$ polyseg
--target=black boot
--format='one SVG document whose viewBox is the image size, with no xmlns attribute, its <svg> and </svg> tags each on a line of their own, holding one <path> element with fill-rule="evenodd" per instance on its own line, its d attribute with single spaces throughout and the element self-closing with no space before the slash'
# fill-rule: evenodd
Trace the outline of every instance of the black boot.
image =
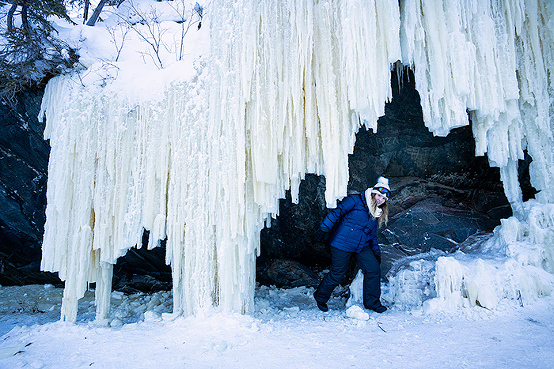
<svg viewBox="0 0 554 369">
<path fill-rule="evenodd" d="M 383 313 L 388 309 L 385 306 L 381 305 L 371 309 L 372 310 L 378 313 Z"/>
<path fill-rule="evenodd" d="M 326 303 L 318 301 L 319 300 L 316 300 L 317 306 L 321 311 L 326 312 L 329 310 L 328 307 L 328 305 Z"/>
</svg>

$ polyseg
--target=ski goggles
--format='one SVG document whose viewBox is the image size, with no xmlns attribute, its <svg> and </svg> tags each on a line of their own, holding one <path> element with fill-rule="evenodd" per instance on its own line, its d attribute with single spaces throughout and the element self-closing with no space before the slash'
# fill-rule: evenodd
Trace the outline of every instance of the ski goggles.
<svg viewBox="0 0 554 369">
<path fill-rule="evenodd" d="M 384 187 L 374 187 L 374 191 L 375 190 L 379 193 L 387 197 L 387 199 L 390 195 L 390 190 Z"/>
</svg>

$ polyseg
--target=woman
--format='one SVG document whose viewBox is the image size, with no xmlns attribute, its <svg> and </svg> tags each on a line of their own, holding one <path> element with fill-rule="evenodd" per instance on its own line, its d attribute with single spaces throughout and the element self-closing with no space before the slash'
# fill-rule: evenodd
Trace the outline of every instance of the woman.
<svg viewBox="0 0 554 369">
<path fill-rule="evenodd" d="M 390 194 L 388 179 L 380 177 L 374 186 L 361 193 L 348 196 L 334 209 L 328 213 L 315 236 L 320 240 L 328 239 L 331 246 L 331 268 L 322 280 L 314 294 L 319 310 L 328 311 L 327 303 L 335 287 L 339 284 L 347 270 L 351 255 L 355 256 L 358 264 L 364 276 L 363 287 L 363 299 L 365 308 L 381 314 L 388 309 L 380 303 L 380 273 L 381 253 L 377 238 L 376 230 L 388 221 L 388 208 L 387 201 Z"/>
</svg>

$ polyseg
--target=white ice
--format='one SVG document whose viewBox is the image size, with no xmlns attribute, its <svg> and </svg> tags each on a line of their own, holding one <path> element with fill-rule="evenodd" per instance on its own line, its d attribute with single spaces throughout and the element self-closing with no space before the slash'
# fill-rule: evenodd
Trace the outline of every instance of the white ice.
<svg viewBox="0 0 554 369">
<path fill-rule="evenodd" d="M 551 4 L 543 1 L 420 0 L 390 1 L 221 1 L 203 2 L 202 28 L 197 27 L 193 3 L 135 0 L 115 9 L 108 7 L 96 27 L 58 25 L 61 35 L 82 54 L 78 71 L 49 81 L 40 114 L 48 121 L 45 134 L 51 145 L 42 269 L 57 272 L 66 283 L 61 311 L 62 320 L 76 321 L 78 302 L 91 282 L 96 282 L 96 312 L 98 321 L 109 321 L 112 264 L 128 250 L 141 242 L 143 228 L 150 231 L 150 248 L 167 236 L 167 261 L 173 272 L 173 310 L 176 315 L 197 315 L 216 307 L 223 312 L 249 313 L 254 309 L 255 264 L 261 227 L 278 213 L 278 201 L 289 188 L 296 202 L 300 180 L 309 172 L 325 175 L 327 207 L 345 195 L 348 182 L 348 155 L 353 151 L 355 134 L 360 127 L 377 130 L 377 117 L 384 115 L 384 103 L 391 98 L 390 70 L 399 60 L 414 69 L 426 126 L 436 135 L 446 135 L 451 129 L 469 124 L 468 110 L 473 122 L 477 156 L 487 154 L 491 164 L 500 167 L 502 181 L 516 219 L 508 221 L 495 233 L 502 234 L 516 222 L 533 226 L 531 205 L 523 204 L 517 178 L 517 163 L 525 148 L 533 159 L 530 169 L 531 181 L 537 190 L 537 206 L 553 203 L 552 97 L 553 33 Z M 394 292 L 391 302 L 413 303 L 434 296 L 456 306 L 475 305 L 496 307 L 499 290 L 490 291 L 479 284 L 479 278 L 501 279 L 514 255 L 498 253 L 500 268 L 487 261 L 467 261 L 457 254 L 421 262 L 413 259 L 405 273 L 435 270 L 435 281 L 426 284 L 425 278 L 413 278 L 400 289 L 409 294 L 419 285 L 421 298 Z M 532 275 L 527 282 L 532 296 L 547 294 L 548 278 L 534 284 Z M 517 287 L 522 299 L 527 298 L 525 287 Z M 471 284 L 468 276 L 481 275 Z M 532 255 L 532 246 L 521 254 Z M 545 264 L 536 267 L 550 273 Z"/>
</svg>

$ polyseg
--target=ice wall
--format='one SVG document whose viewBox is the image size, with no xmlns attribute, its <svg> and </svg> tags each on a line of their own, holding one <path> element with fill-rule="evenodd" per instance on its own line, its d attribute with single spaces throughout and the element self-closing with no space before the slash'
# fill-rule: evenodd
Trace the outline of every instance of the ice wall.
<svg viewBox="0 0 554 369">
<path fill-rule="evenodd" d="M 96 282 L 97 320 L 107 318 L 112 266 L 131 246 L 140 245 L 143 228 L 151 231 L 149 247 L 167 237 L 167 262 L 172 265 L 174 309 L 176 315 L 198 314 L 215 307 L 225 311 L 248 312 L 253 308 L 255 261 L 263 222 L 278 213 L 278 201 L 290 187 L 296 201 L 300 181 L 307 172 L 325 174 L 327 181 L 326 199 L 329 206 L 345 194 L 348 181 L 348 155 L 353 149 L 355 135 L 361 123 L 376 130 L 376 118 L 384 114 L 384 104 L 391 96 L 389 78 L 392 63 L 400 58 L 399 9 L 396 1 L 314 1 L 212 1 L 202 25 L 210 24 L 210 53 L 196 62 L 197 75 L 189 80 L 178 76 L 157 95 L 149 91 L 142 74 L 136 76 L 136 84 L 118 85 L 120 78 L 107 78 L 102 63 L 94 64 L 85 73 L 54 78 L 46 87 L 41 114 L 47 117 L 46 135 L 52 148 L 49 171 L 47 216 L 43 246 L 42 270 L 57 271 L 66 284 L 62 308 L 62 320 L 76 321 L 77 303 L 90 282 Z"/>
<path fill-rule="evenodd" d="M 118 59 L 88 64 L 85 71 L 53 79 L 46 88 L 41 114 L 47 118 L 46 137 L 50 139 L 51 147 L 42 269 L 57 272 L 66 283 L 61 319 L 75 321 L 78 301 L 90 282 L 96 282 L 97 312 L 99 320 L 107 317 L 113 263 L 131 247 L 140 244 L 143 229 L 150 230 L 150 248 L 167 237 L 167 260 L 173 271 L 174 312 L 178 315 L 197 314 L 215 307 L 228 311 L 248 312 L 252 307 L 259 232 L 265 221 L 278 213 L 278 200 L 290 188 L 294 202 L 298 197 L 298 185 L 306 172 L 326 175 L 326 203 L 331 208 L 345 194 L 348 181 L 348 155 L 353 150 L 355 134 L 361 126 L 377 130 L 377 118 L 384 114 L 384 103 L 391 98 L 390 67 L 399 60 L 414 69 L 426 125 L 434 134 L 445 135 L 453 128 L 469 124 L 467 111 L 472 120 L 478 156 L 487 153 L 490 163 L 500 167 L 505 189 L 518 220 L 526 217 L 517 180 L 517 163 L 526 148 L 533 159 L 530 171 L 532 184 L 539 190 L 538 201 L 546 205 L 554 200 L 549 184 L 553 182 L 552 92 L 553 34 L 551 5 L 539 0 L 440 0 L 310 1 L 233 1 L 214 0 L 206 5 L 201 33 L 209 30 L 209 53 L 199 56 L 193 64 L 177 64 L 167 67 L 173 78 L 146 69 L 121 83 L 126 67 L 118 68 Z M 453 266 L 444 269 L 457 284 L 461 276 Z M 152 87 L 165 78 L 167 82 L 158 91 Z"/>
<path fill-rule="evenodd" d="M 506 194 L 516 215 L 522 217 L 523 208 L 517 174 L 517 160 L 523 158 L 523 150 L 527 149 L 534 162 L 530 170 L 532 184 L 540 193 L 536 196 L 542 203 L 554 202 L 551 183 L 554 179 L 552 122 L 553 102 L 552 80 L 554 43 L 552 3 L 539 0 L 456 0 L 452 1 L 432 0 L 403 0 L 401 4 L 401 39 L 403 63 L 414 67 L 416 87 L 420 95 L 425 124 L 433 134 L 444 136 L 453 128 L 468 124 L 466 109 L 471 118 L 476 144 L 476 155 L 488 155 L 490 164 L 500 168 Z"/>
</svg>

